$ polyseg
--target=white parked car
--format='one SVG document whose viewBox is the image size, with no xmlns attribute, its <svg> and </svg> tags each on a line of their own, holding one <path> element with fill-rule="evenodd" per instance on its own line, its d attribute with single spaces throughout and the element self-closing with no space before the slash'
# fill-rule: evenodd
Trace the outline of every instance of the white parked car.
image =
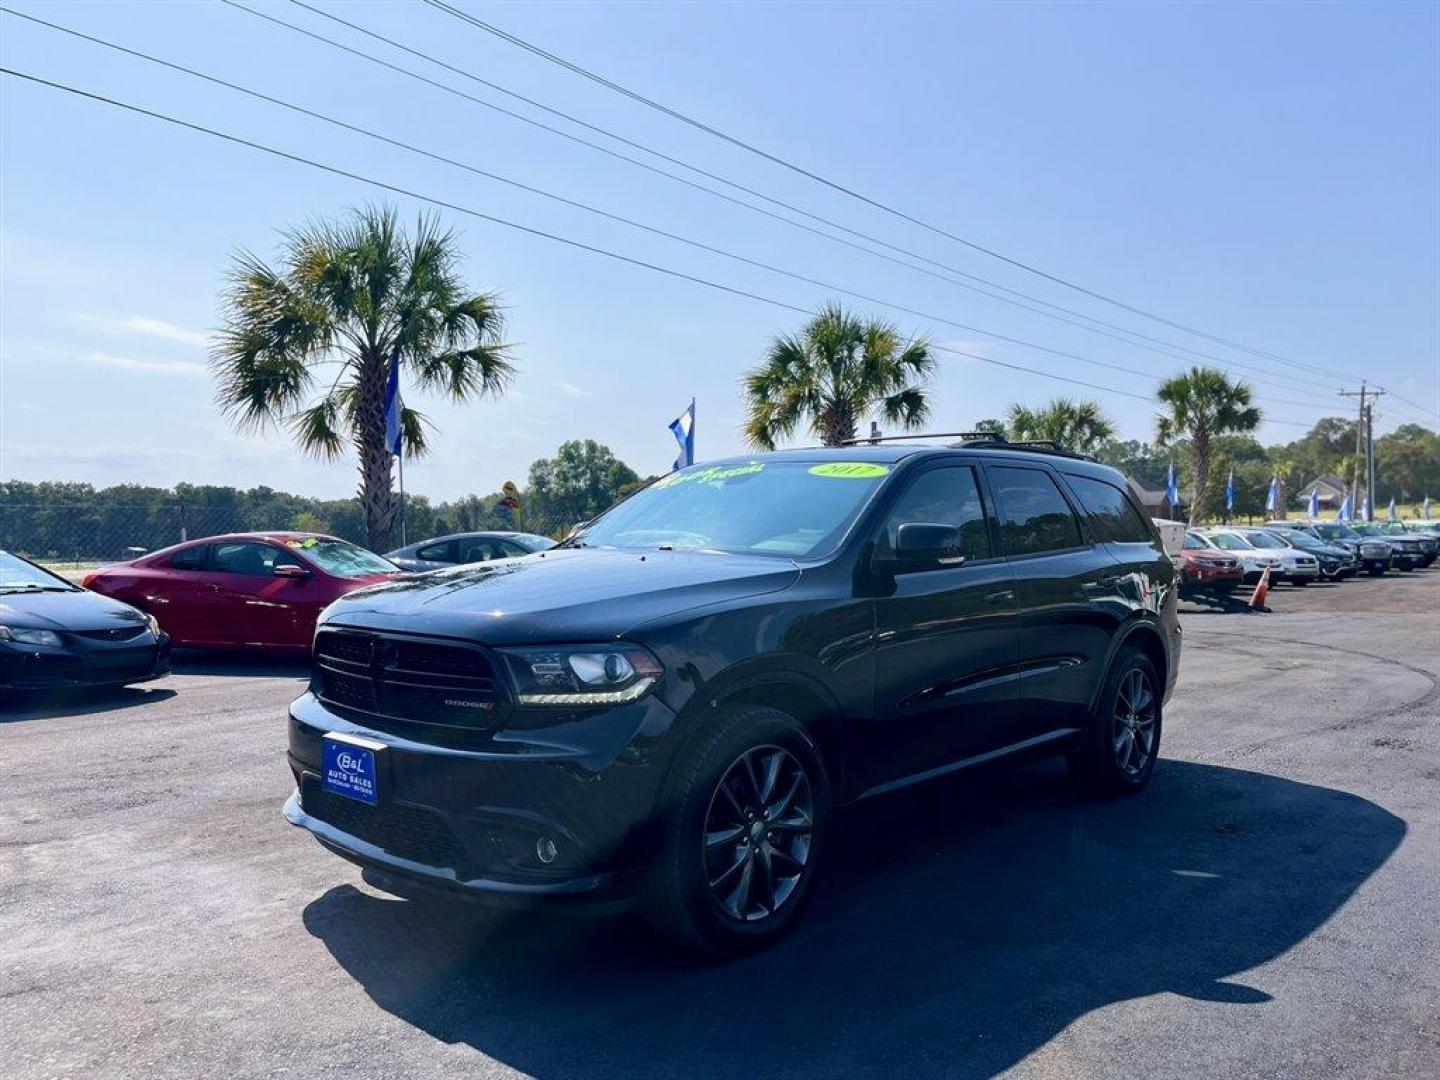
<svg viewBox="0 0 1440 1080">
<path fill-rule="evenodd" d="M 1226 552 L 1238 558 L 1244 571 L 1244 581 L 1249 584 L 1258 581 L 1265 569 L 1269 569 L 1272 580 L 1277 580 L 1286 575 L 1285 561 L 1281 551 L 1261 550 L 1240 535 L 1239 531 L 1232 529 L 1203 528 L 1191 530 L 1189 534 L 1214 549 Z M 1318 575 L 1318 562 L 1315 569 Z"/>
<path fill-rule="evenodd" d="M 1235 528 L 1228 531 L 1236 533 L 1259 551 L 1276 554 L 1281 558 L 1283 579 L 1299 586 L 1319 579 L 1321 567 L 1317 556 L 1289 544 L 1282 538 L 1267 530 L 1259 528 Z"/>
</svg>

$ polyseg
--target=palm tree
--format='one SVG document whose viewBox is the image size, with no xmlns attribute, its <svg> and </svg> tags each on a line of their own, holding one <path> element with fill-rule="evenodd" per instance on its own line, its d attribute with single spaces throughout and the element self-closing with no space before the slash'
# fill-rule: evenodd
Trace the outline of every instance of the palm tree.
<svg viewBox="0 0 1440 1080">
<path fill-rule="evenodd" d="M 925 339 L 904 339 L 893 325 L 877 321 L 864 321 L 832 303 L 815 316 L 799 333 L 778 337 L 771 343 L 763 363 L 745 375 L 749 414 L 744 431 L 752 444 L 768 449 L 806 423 L 826 446 L 837 446 L 856 436 L 858 423 L 874 412 L 885 422 L 914 431 L 929 415 L 929 403 L 922 385 L 936 371 L 937 362 Z"/>
<path fill-rule="evenodd" d="M 1097 402 L 1057 398 L 1040 410 L 1031 410 L 1017 403 L 1010 407 L 1008 427 L 1010 437 L 1018 441 L 1035 440 L 1052 441 L 1064 448 L 1087 454 L 1093 453 L 1105 442 L 1114 437 L 1115 429 L 1111 421 L 1103 415 Z"/>
<path fill-rule="evenodd" d="M 211 366 L 219 382 L 218 404 L 242 431 L 288 426 L 304 452 L 332 461 L 353 445 L 359 459 L 360 491 L 370 547 L 383 551 L 400 504 L 391 484 L 392 462 L 384 412 L 390 363 L 397 362 L 416 387 L 463 402 L 502 392 L 515 372 L 501 337 L 503 318 L 495 295 L 469 292 L 459 276 L 457 237 L 432 217 L 420 216 L 412 234 L 399 225 L 394 209 L 365 207 L 341 222 L 315 222 L 285 234 L 280 263 L 273 269 L 248 251 L 237 253 L 222 300 L 223 327 L 212 349 Z M 401 441 L 407 457 L 427 452 L 426 417 L 407 406 L 401 413 Z"/>
<path fill-rule="evenodd" d="M 1252 393 L 1248 384 L 1233 382 L 1220 370 L 1198 366 L 1161 384 L 1156 398 L 1169 411 L 1157 417 L 1157 442 L 1163 447 L 1188 438 L 1193 489 L 1189 521 L 1196 524 L 1204 520 L 1211 465 L 1212 440 L 1219 436 L 1253 432 L 1261 421 L 1260 411 L 1251 405 Z"/>
</svg>

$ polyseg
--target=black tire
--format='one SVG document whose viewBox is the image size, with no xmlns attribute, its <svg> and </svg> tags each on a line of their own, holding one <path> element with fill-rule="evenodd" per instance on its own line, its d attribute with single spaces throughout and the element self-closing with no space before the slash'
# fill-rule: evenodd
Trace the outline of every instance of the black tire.
<svg viewBox="0 0 1440 1080">
<path fill-rule="evenodd" d="M 1366 571 L 1369 576 L 1376 577 L 1382 576 L 1385 572 L 1385 568 L 1375 567 L 1369 567 Z"/>
<path fill-rule="evenodd" d="M 740 706 L 717 711 L 674 769 L 663 805 L 660 849 L 641 890 L 646 918 L 659 933 L 686 947 L 709 955 L 739 955 L 770 944 L 791 927 L 813 882 L 829 822 L 831 792 L 822 756 L 804 728 L 789 715 L 767 706 Z M 747 808 L 761 810 L 753 819 L 745 816 Z M 778 759 L 775 777 L 767 770 Z M 788 795 L 787 809 L 777 810 Z"/>
<path fill-rule="evenodd" d="M 1309 582 L 1309 580 L 1305 578 L 1297 578 L 1291 578 L 1291 584 L 1298 587 L 1305 587 Z"/>
<path fill-rule="evenodd" d="M 1067 760 L 1072 778 L 1085 792 L 1101 795 L 1120 795 L 1137 791 L 1144 787 L 1153 773 L 1161 742 L 1163 686 L 1148 656 L 1140 648 L 1123 648 L 1108 672 L 1081 743 Z M 1127 702 L 1133 697 L 1136 680 L 1140 681 L 1149 696 L 1138 708 L 1127 708 Z M 1138 727 L 1128 718 L 1144 713 L 1146 723 Z M 1122 747 L 1125 730 L 1130 732 L 1128 747 Z M 1142 761 L 1136 752 L 1142 748 L 1144 752 Z"/>
</svg>

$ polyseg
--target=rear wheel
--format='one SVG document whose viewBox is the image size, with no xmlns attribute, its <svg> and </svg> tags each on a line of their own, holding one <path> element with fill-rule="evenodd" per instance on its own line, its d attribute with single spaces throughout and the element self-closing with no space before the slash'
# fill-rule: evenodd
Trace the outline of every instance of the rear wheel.
<svg viewBox="0 0 1440 1080">
<path fill-rule="evenodd" d="M 813 881 L 829 818 L 830 790 L 822 758 L 806 731 L 789 715 L 761 705 L 721 711 L 677 768 L 667 803 L 661 851 L 648 875 L 644 891 L 645 913 L 653 926 L 672 940 L 710 954 L 738 954 L 766 945 L 790 928 Z"/>
<path fill-rule="evenodd" d="M 1073 778 L 1086 790 L 1101 794 L 1122 794 L 1140 790 L 1150 779 L 1159 752 L 1162 726 L 1160 681 L 1148 656 L 1138 648 L 1127 648 L 1117 657 L 1108 674 L 1082 744 L 1067 759 Z"/>
</svg>

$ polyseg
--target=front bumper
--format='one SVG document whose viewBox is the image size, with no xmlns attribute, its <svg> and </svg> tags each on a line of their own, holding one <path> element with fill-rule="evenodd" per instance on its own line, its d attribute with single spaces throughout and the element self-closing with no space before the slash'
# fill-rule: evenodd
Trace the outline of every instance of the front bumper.
<svg viewBox="0 0 1440 1080">
<path fill-rule="evenodd" d="M 0 688 L 18 691 L 33 691 L 126 685 L 159 679 L 169 674 L 171 669 L 171 646 L 169 636 L 163 635 L 147 644 L 97 645 L 93 646 L 33 647 L 10 642 L 0 643 Z"/>
<path fill-rule="evenodd" d="M 548 900 L 611 904 L 623 898 L 650 850 L 657 797 L 667 765 L 665 735 L 675 715 L 654 696 L 541 729 L 503 731 L 471 748 L 434 745 L 372 729 L 338 714 L 307 693 L 291 705 L 289 762 L 298 787 L 283 809 L 287 821 L 312 833 L 321 844 L 342 857 L 386 876 L 396 885 L 458 893 L 503 903 L 528 903 Z M 326 733 L 355 734 L 385 745 L 377 754 L 378 803 L 375 807 L 325 791 L 321 779 L 322 740 Z M 555 852 L 548 863 L 541 860 L 542 843 Z"/>
</svg>

